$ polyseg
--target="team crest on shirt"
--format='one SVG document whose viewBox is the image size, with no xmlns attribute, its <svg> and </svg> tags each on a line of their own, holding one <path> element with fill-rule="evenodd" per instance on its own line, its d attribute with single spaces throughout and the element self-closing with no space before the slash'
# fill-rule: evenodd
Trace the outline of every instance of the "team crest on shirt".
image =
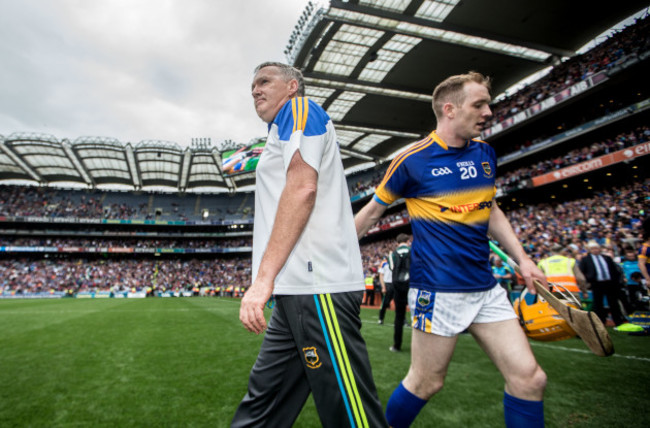
<svg viewBox="0 0 650 428">
<path fill-rule="evenodd" d="M 420 291 L 417 300 L 419 305 L 425 307 L 430 304 L 431 298 L 431 293 L 428 291 Z"/>
<path fill-rule="evenodd" d="M 491 178 L 492 176 L 492 169 L 489 162 L 482 162 L 481 164 L 483 168 L 485 178 Z"/>
<path fill-rule="evenodd" d="M 307 365 L 310 369 L 315 369 L 319 368 L 322 364 L 320 360 L 317 352 L 316 347 L 304 347 L 303 351 Z"/>
</svg>

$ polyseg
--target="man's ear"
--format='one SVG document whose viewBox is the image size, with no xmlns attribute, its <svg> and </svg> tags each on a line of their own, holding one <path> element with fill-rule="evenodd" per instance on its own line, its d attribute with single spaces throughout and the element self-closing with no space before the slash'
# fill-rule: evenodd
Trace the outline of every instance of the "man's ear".
<svg viewBox="0 0 650 428">
<path fill-rule="evenodd" d="M 298 89 L 299 85 L 297 80 L 295 79 L 291 79 L 289 82 L 289 93 L 293 96 L 297 96 Z"/>
<path fill-rule="evenodd" d="M 445 102 L 442 108 L 444 116 L 448 119 L 453 119 L 455 115 L 455 106 L 450 102 Z"/>
</svg>

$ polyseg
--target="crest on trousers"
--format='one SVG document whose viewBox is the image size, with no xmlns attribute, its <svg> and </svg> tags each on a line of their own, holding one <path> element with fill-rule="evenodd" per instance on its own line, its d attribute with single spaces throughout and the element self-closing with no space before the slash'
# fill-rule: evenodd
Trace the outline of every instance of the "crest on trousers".
<svg viewBox="0 0 650 428">
<path fill-rule="evenodd" d="M 492 170 L 490 165 L 489 162 L 482 162 L 481 164 L 486 177 L 490 177 L 492 174 Z"/>
<path fill-rule="evenodd" d="M 322 364 L 322 363 L 317 352 L 316 347 L 304 347 L 303 351 L 308 368 L 315 369 L 319 368 Z"/>
</svg>

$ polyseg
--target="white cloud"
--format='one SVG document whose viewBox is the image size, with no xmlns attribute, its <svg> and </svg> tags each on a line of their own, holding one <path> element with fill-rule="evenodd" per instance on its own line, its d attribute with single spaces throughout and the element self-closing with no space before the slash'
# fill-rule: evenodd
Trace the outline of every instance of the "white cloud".
<svg viewBox="0 0 650 428">
<path fill-rule="evenodd" d="M 111 0 L 96 1 L 74 0 L 0 0 L 0 112 L 0 134 L 6 136 L 14 132 L 40 132 L 71 140 L 81 136 L 106 136 L 133 143 L 148 139 L 170 140 L 186 146 L 192 137 L 210 137 L 215 141 L 230 139 L 241 142 L 266 133 L 266 126 L 255 114 L 249 93 L 254 66 L 266 60 L 286 61 L 282 52 L 307 0 L 276 1 L 254 0 Z"/>
</svg>

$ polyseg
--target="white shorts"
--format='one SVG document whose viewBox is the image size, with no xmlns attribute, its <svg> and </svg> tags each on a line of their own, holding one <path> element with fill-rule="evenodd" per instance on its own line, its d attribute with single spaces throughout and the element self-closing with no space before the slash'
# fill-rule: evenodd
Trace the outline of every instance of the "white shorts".
<svg viewBox="0 0 650 428">
<path fill-rule="evenodd" d="M 498 284 L 490 290 L 477 292 L 434 292 L 413 288 L 409 289 L 408 300 L 412 318 L 412 327 L 427 333 L 450 337 L 456 336 L 468 328 L 472 323 L 487 323 L 503 321 L 517 318 L 513 308 L 504 289 Z"/>
</svg>

